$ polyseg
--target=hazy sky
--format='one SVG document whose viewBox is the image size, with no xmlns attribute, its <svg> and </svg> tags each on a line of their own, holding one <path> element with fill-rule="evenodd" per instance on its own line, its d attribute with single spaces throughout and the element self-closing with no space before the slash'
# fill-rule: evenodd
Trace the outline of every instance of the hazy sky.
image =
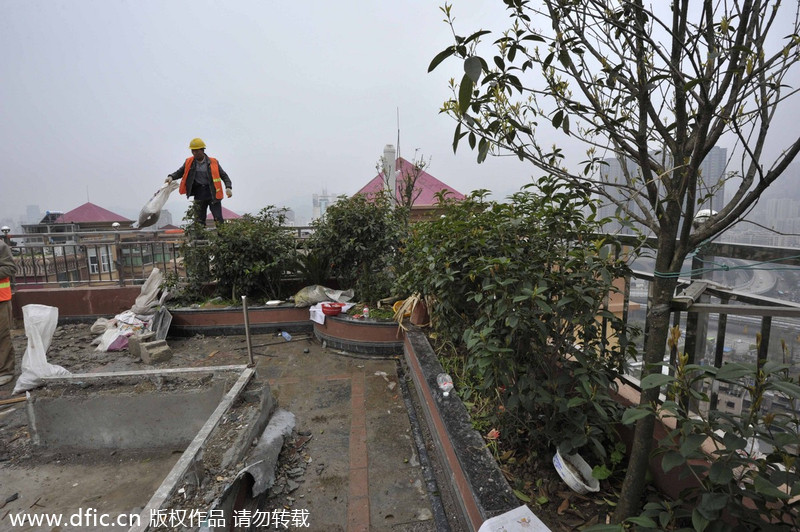
<svg viewBox="0 0 800 532">
<path fill-rule="evenodd" d="M 175 171 L 187 156 L 189 139 L 201 136 L 233 181 L 234 196 L 222 204 L 238 213 L 256 212 L 268 204 L 294 208 L 301 223 L 309 221 L 312 193 L 353 194 L 377 173 L 376 166 L 385 145 L 397 143 L 399 110 L 400 154 L 409 160 L 420 157 L 431 161 L 427 171 L 463 193 L 484 187 L 505 198 L 540 172 L 512 157 L 492 158 L 480 166 L 465 143 L 454 156 L 451 146 L 455 122 L 438 110 L 449 95 L 448 80 L 463 75 L 458 61 L 448 61 L 428 75 L 429 61 L 453 41 L 437 0 L 313 0 L 307 1 L 223 0 L 0 0 L 0 159 L 0 220 L 22 218 L 27 205 L 37 204 L 41 210 L 68 211 L 89 201 L 133 219 L 169 173 Z M 507 16 L 501 0 L 453 0 L 458 32 L 507 28 Z M 787 107 L 777 116 L 775 132 L 797 136 L 797 114 Z M 166 206 L 179 224 L 189 202 L 175 192 Z M 583 151 L 574 149 L 576 162 Z"/>
<path fill-rule="evenodd" d="M 223 204 L 238 213 L 255 212 L 269 204 L 294 207 L 301 218 L 310 215 L 312 193 L 354 193 L 378 172 L 374 169 L 386 143 L 396 144 L 399 114 L 401 156 L 430 158 L 430 173 L 462 192 L 487 187 L 503 197 L 530 180 L 531 169 L 510 158 L 478 164 L 466 145 L 454 156 L 451 146 L 454 123 L 438 109 L 448 95 L 447 79 L 461 76 L 457 62 L 427 74 L 429 60 L 452 41 L 437 0 L 381 0 L 295 1 L 237 0 L 0 0 L 0 115 L 0 157 L 3 161 L 0 218 L 20 219 L 27 205 L 36 204 L 43 210 L 69 211 L 88 200 L 132 219 L 165 179 L 189 154 L 188 141 L 200 136 L 232 179 L 234 196 Z M 456 13 L 463 31 L 499 25 L 507 20 L 501 1 L 457 0 Z M 167 205 L 179 223 L 189 202 L 175 192 Z"/>
</svg>

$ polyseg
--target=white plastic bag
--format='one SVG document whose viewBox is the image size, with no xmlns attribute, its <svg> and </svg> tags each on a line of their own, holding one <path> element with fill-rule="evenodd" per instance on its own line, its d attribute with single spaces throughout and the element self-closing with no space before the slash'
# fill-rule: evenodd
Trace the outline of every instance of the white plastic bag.
<svg viewBox="0 0 800 532">
<path fill-rule="evenodd" d="M 46 359 L 46 353 L 50 346 L 57 325 L 58 311 L 56 307 L 34 304 L 29 304 L 22 307 L 25 331 L 28 341 L 27 347 L 23 356 L 21 367 L 21 374 L 14 387 L 13 394 L 20 393 L 41 386 L 43 377 L 66 375 L 70 375 L 69 371 L 60 366 L 49 364 Z"/>
<path fill-rule="evenodd" d="M 145 205 L 140 212 L 138 220 L 138 228 L 147 227 L 156 223 L 160 217 L 160 213 L 171 192 L 179 188 L 179 183 L 176 179 L 168 183 L 164 183 Z"/>
</svg>

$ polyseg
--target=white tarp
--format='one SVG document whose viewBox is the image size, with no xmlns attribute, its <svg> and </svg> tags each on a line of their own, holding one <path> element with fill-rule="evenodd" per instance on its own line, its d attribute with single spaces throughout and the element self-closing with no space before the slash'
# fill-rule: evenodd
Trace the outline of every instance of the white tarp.
<svg viewBox="0 0 800 532">
<path fill-rule="evenodd" d="M 328 288 L 321 285 L 312 285 L 303 288 L 295 294 L 293 298 L 295 303 L 295 307 L 308 307 L 320 302 L 332 301 L 344 303 L 348 302 L 354 297 L 354 291 L 350 289 L 344 291 Z"/>
</svg>

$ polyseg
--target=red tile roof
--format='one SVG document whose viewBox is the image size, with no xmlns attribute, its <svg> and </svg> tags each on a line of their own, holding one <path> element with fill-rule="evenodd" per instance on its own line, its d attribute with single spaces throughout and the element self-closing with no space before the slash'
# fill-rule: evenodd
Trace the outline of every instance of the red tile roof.
<svg viewBox="0 0 800 532">
<path fill-rule="evenodd" d="M 452 188 L 423 170 L 420 174 L 415 184 L 415 197 L 418 191 L 419 193 L 414 202 L 414 206 L 431 206 L 437 203 L 435 194 L 443 190 L 448 192 L 447 197 L 453 199 L 464 199 L 465 195 Z M 396 160 L 396 170 L 399 171 L 396 188 L 398 201 L 400 198 L 400 192 L 402 184 L 401 177 L 412 175 L 415 170 L 414 165 L 401 157 Z M 372 195 L 384 188 L 384 174 L 381 172 L 373 178 L 363 187 L 355 194 Z"/>
<path fill-rule="evenodd" d="M 88 202 L 70 211 L 63 214 L 56 219 L 54 223 L 93 223 L 116 222 L 124 222 L 131 223 L 132 221 L 122 216 L 89 202 Z"/>
<path fill-rule="evenodd" d="M 226 207 L 222 206 L 222 211 L 223 219 L 234 219 L 241 218 L 241 215 L 238 214 L 226 208 Z"/>
</svg>

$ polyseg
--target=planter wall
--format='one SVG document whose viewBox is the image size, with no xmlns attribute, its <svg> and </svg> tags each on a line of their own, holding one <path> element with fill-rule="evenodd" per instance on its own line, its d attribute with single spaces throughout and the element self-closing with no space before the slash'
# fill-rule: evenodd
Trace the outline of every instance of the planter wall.
<svg viewBox="0 0 800 532">
<path fill-rule="evenodd" d="M 245 334 L 243 308 L 194 309 L 187 308 L 185 309 L 169 309 L 173 319 L 168 333 L 172 336 L 191 336 L 196 334 L 219 335 Z M 279 306 L 275 307 L 248 307 L 248 316 L 251 334 L 261 334 L 285 331 L 292 333 L 310 333 L 312 329 L 308 308 L 298 308 L 291 306 Z"/>
<path fill-rule="evenodd" d="M 14 294 L 12 300 L 12 311 L 15 319 L 22 319 L 22 306 L 29 304 L 39 304 L 57 307 L 59 311 L 59 321 L 92 321 L 97 318 L 114 316 L 131 308 L 137 298 L 141 293 L 141 286 L 127 286 L 123 287 L 89 287 L 67 288 L 48 288 L 25 290 L 17 290 Z"/>
<path fill-rule="evenodd" d="M 443 370 L 425 335 L 414 328 L 405 334 L 405 358 L 441 461 L 448 471 L 450 487 L 463 515 L 463 520 L 473 532 L 478 530 L 485 520 L 512 510 L 521 504 L 513 492 L 479 433 L 473 429 L 468 412 L 456 394 L 451 392 L 447 398 L 437 389 L 436 376 Z"/>
<path fill-rule="evenodd" d="M 401 355 L 403 351 L 403 333 L 396 322 L 382 322 L 373 320 L 355 319 L 345 315 L 338 316 L 327 316 L 324 324 L 313 322 L 314 334 L 322 342 L 326 342 L 327 346 L 335 349 L 339 349 L 358 354 L 384 356 Z"/>
</svg>

